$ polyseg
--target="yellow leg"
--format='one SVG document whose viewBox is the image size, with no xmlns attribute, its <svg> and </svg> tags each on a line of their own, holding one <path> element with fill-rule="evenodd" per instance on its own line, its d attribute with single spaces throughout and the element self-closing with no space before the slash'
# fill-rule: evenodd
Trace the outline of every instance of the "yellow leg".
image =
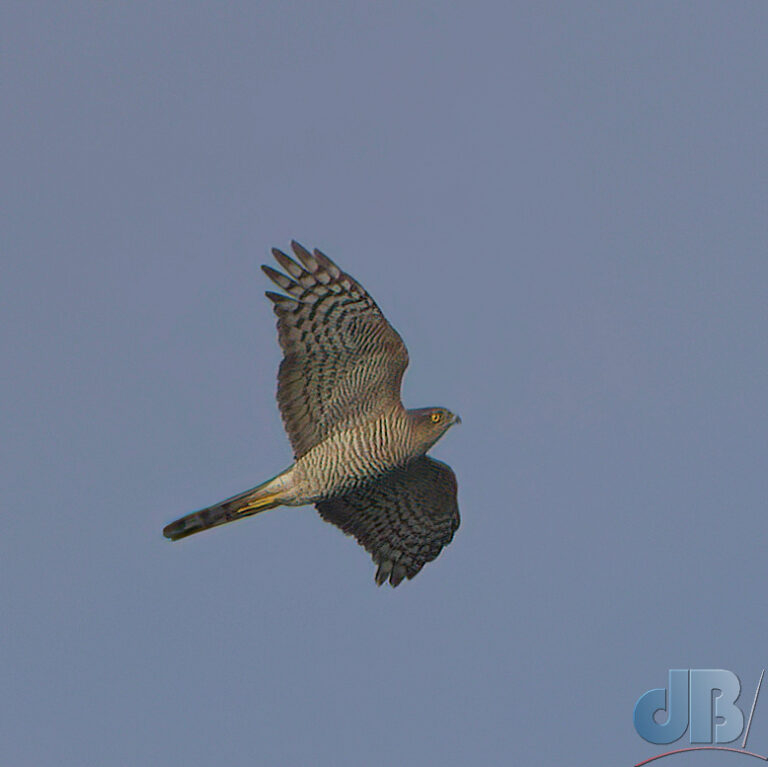
<svg viewBox="0 0 768 767">
<path fill-rule="evenodd" d="M 277 505 L 275 502 L 279 497 L 281 493 L 278 492 L 271 494 L 249 502 L 245 505 L 237 509 L 235 513 L 239 515 L 244 515 Z"/>
</svg>

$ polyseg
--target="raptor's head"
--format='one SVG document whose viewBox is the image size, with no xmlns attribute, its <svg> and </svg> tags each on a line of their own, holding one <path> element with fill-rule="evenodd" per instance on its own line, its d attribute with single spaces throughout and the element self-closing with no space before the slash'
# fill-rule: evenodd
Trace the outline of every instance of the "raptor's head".
<svg viewBox="0 0 768 767">
<path fill-rule="evenodd" d="M 407 410 L 414 425 L 414 430 L 418 444 L 422 452 L 426 452 L 451 426 L 461 422 L 461 418 L 445 408 L 439 407 L 424 408 Z"/>
</svg>

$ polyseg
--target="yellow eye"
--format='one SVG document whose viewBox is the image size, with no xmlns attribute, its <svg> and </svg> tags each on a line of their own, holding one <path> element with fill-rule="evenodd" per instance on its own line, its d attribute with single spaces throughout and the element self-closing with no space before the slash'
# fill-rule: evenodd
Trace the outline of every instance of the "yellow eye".
<svg viewBox="0 0 768 767">
<path fill-rule="evenodd" d="M 432 422 L 436 423 L 440 422 L 442 418 L 442 414 L 438 412 L 433 412 L 430 417 Z"/>
</svg>

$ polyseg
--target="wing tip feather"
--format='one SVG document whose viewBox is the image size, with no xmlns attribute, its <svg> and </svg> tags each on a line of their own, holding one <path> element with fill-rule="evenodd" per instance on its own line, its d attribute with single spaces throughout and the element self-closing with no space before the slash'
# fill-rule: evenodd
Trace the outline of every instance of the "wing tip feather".
<svg viewBox="0 0 768 767">
<path fill-rule="evenodd" d="M 286 295 L 269 290 L 265 292 L 265 296 L 273 302 L 277 306 L 288 303 L 297 304 L 301 304 L 296 299 Z"/>
<path fill-rule="evenodd" d="M 295 240 L 291 240 L 291 248 L 296 256 L 310 273 L 314 273 L 318 271 L 319 265 L 318 261 L 314 257 L 306 248 Z"/>
</svg>

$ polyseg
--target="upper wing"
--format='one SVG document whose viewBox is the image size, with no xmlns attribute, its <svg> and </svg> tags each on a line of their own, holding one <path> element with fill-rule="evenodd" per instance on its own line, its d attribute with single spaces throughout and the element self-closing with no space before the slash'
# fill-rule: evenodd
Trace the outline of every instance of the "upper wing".
<svg viewBox="0 0 768 767">
<path fill-rule="evenodd" d="M 274 302 L 279 341 L 284 353 L 278 375 L 278 403 L 287 432 L 297 458 L 345 423 L 399 403 L 401 379 L 408 363 L 408 354 L 400 336 L 389 324 L 373 300 L 359 283 L 343 272 L 317 249 L 312 255 L 296 242 L 292 242 L 293 251 L 304 267 L 277 249 L 271 252 L 288 275 L 267 266 L 261 268 L 289 296 L 267 291 L 267 296 Z"/>
<path fill-rule="evenodd" d="M 389 578 L 391 585 L 396 586 L 406 577 L 413 578 L 426 563 L 436 558 L 443 547 L 451 541 L 460 521 L 457 499 L 457 485 L 454 473 L 448 466 L 427 456 L 421 456 L 403 467 L 391 471 L 368 484 L 346 495 L 317 503 L 316 507 L 324 519 L 338 526 L 346 533 L 354 536 L 371 555 L 378 568 L 375 578 L 379 586 Z"/>
</svg>

